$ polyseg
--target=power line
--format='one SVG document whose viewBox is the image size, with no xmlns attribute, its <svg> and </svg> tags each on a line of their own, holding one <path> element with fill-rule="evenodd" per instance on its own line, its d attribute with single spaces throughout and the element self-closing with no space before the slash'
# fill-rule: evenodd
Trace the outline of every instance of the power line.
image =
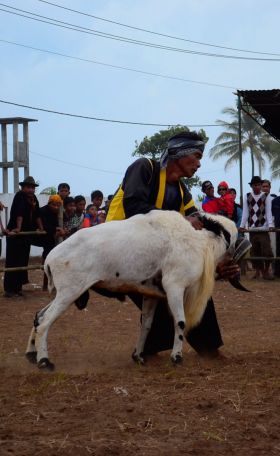
<svg viewBox="0 0 280 456">
<path fill-rule="evenodd" d="M 240 52 L 258 54 L 276 56 L 280 56 L 280 54 L 257 51 L 248 50 L 218 45 L 213 44 L 204 42 L 196 41 L 176 36 L 152 31 L 148 29 L 137 27 L 104 18 L 94 15 L 77 10 L 73 9 L 44 0 L 37 0 L 37 1 L 65 10 L 78 14 L 89 17 L 99 20 L 127 28 L 163 37 L 170 38 L 176 40 L 202 45 L 212 47 L 223 49 L 232 50 Z"/>
<path fill-rule="evenodd" d="M 6 40 L 0 39 L 0 43 L 1 42 L 21 47 L 38 51 L 71 59 L 99 65 L 123 70 L 133 72 L 139 73 L 141 74 L 154 76 L 166 79 L 177 80 L 182 82 L 195 83 L 195 84 L 211 86 L 236 90 L 236 87 L 223 85 L 214 83 L 210 83 L 205 81 L 198 81 L 167 75 L 140 70 L 135 69 L 127 67 L 120 66 L 94 60 L 76 57 L 71 55 L 64 54 L 59 52 L 48 50 L 27 45 L 19 43 Z"/>
<path fill-rule="evenodd" d="M 231 55 L 217 54 L 202 52 L 179 48 L 142 41 L 103 32 L 62 21 L 44 16 L 4 4 L 0 3 L 1 6 L 7 7 L 13 10 L 20 11 L 37 17 L 33 17 L 0 8 L 0 11 L 29 19 L 62 28 L 78 32 L 92 35 L 117 41 L 163 50 L 196 55 L 211 57 L 231 59 L 254 61 L 280 61 L 280 59 L 247 57 Z M 44 19 L 38 19 L 39 17 Z"/>
<path fill-rule="evenodd" d="M 169 127 L 174 127 L 182 125 L 187 125 L 194 128 L 207 127 L 218 127 L 218 124 L 205 124 L 201 125 L 197 124 L 193 125 L 185 123 L 183 124 L 164 124 L 156 123 L 138 122 L 119 120 L 95 117 L 63 112 L 48 109 L 21 104 L 5 100 L 0 99 L 0 103 L 2 103 L 16 106 L 30 109 L 49 113 L 83 119 L 99 121 L 113 123 L 124 124 L 135 125 L 146 126 Z"/>
<path fill-rule="evenodd" d="M 70 165 L 76 167 L 90 170 L 100 172 L 112 174 L 122 175 L 124 173 L 119 172 L 106 170 L 102 169 L 94 168 L 88 166 L 66 161 L 52 157 L 39 153 L 30 151 L 31 154 L 40 156 L 48 159 L 54 161 L 64 164 Z"/>
</svg>

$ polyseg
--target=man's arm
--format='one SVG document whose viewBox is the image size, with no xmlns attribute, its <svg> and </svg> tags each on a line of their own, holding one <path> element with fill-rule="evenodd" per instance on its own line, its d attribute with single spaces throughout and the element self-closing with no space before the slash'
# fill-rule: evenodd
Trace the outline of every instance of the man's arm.
<svg viewBox="0 0 280 456">
<path fill-rule="evenodd" d="M 249 214 L 248 212 L 247 195 L 245 195 L 243 201 L 242 217 L 240 227 L 242 229 L 244 229 L 248 221 Z"/>
<path fill-rule="evenodd" d="M 151 191 L 151 182 L 153 171 L 153 165 L 147 158 L 141 158 L 132 163 L 127 170 L 123 183 L 123 188 L 124 192 L 123 203 L 126 219 L 137 214 L 144 214 L 156 208 L 150 201 Z"/>
</svg>

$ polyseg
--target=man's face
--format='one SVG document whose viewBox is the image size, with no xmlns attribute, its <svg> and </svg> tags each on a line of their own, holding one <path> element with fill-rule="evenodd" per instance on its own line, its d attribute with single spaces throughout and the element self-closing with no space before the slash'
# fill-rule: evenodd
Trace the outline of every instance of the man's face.
<svg viewBox="0 0 280 456">
<path fill-rule="evenodd" d="M 31 184 L 32 185 L 28 184 L 27 184 L 22 186 L 22 191 L 25 193 L 29 194 L 34 195 L 35 191 L 35 186 Z"/>
<path fill-rule="evenodd" d="M 255 194 L 260 194 L 261 192 L 261 188 L 262 184 L 260 183 L 254 183 L 256 184 L 252 184 L 251 186 L 254 193 Z"/>
<path fill-rule="evenodd" d="M 231 190 L 230 189 L 230 194 L 232 195 L 234 202 L 236 198 L 236 194 L 235 191 Z"/>
<path fill-rule="evenodd" d="M 193 176 L 196 172 L 199 167 L 201 166 L 200 161 L 201 160 L 203 155 L 201 151 L 197 150 L 198 151 L 194 153 L 178 159 L 179 160 L 176 160 L 177 167 L 180 171 L 180 176 L 178 177 L 185 177 L 189 178 Z"/>
<path fill-rule="evenodd" d="M 61 203 L 57 202 L 52 202 L 54 201 L 50 202 L 49 201 L 48 205 L 50 209 L 52 212 L 57 214 L 58 213 L 61 206 Z"/>
<path fill-rule="evenodd" d="M 218 187 L 218 190 L 217 191 L 220 196 L 224 196 L 227 192 L 227 188 L 225 187 Z"/>
<path fill-rule="evenodd" d="M 214 189 L 213 185 L 208 185 L 205 189 L 205 194 L 209 197 L 214 197 Z"/>
<path fill-rule="evenodd" d="M 261 187 L 261 191 L 267 194 L 271 193 L 270 192 L 270 188 L 271 188 L 269 183 L 263 182 L 265 183 L 262 183 Z"/>
</svg>

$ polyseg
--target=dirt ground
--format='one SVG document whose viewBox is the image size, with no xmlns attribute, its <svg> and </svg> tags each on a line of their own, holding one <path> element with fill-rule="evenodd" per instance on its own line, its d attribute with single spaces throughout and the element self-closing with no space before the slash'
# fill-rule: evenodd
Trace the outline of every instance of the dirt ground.
<svg viewBox="0 0 280 456">
<path fill-rule="evenodd" d="M 0 455 L 4 456 L 13 454 L 19 456 L 62 456 L 173 455 L 276 455 L 280 454 L 279 419 L 280 403 L 280 306 L 280 281 L 254 281 L 247 278 L 242 282 L 252 290 L 251 294 L 238 292 L 224 282 L 218 282 L 214 295 L 218 317 L 224 339 L 223 358 L 211 360 L 202 359 L 185 343 L 184 364 L 175 367 L 171 364 L 168 351 L 149 358 L 145 366 L 137 366 L 130 358 L 138 335 L 139 312 L 130 301 L 122 303 L 92 294 L 87 310 L 79 311 L 73 306 L 55 324 L 49 334 L 49 355 L 57 367 L 53 373 L 42 371 L 25 360 L 24 353 L 35 312 L 49 302 L 48 294 L 40 290 L 42 271 L 30 271 L 30 284 L 25 286 L 25 297 L 11 300 L 0 297 L 1 316 L 0 321 Z"/>
</svg>

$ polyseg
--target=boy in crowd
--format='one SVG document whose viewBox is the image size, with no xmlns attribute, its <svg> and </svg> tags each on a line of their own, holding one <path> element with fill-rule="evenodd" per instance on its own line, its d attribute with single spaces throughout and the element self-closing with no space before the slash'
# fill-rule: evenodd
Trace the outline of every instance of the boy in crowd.
<svg viewBox="0 0 280 456">
<path fill-rule="evenodd" d="M 229 186 L 227 182 L 223 181 L 219 183 L 217 191 L 220 196 L 218 203 L 219 204 L 220 212 L 221 213 L 227 217 L 231 219 L 232 219 L 234 210 L 234 200 L 232 194 L 230 194 L 229 190 Z"/>
<path fill-rule="evenodd" d="M 102 204 L 103 200 L 103 194 L 100 190 L 96 190 L 91 193 L 91 201 L 93 205 L 97 207 L 98 211 L 99 210 Z"/>
</svg>

